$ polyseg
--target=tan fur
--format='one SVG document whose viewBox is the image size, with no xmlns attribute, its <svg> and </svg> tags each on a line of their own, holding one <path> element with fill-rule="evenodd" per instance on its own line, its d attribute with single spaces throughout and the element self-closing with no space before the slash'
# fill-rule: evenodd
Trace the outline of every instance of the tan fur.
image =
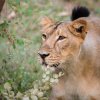
<svg viewBox="0 0 100 100">
<path fill-rule="evenodd" d="M 64 71 L 65 75 L 59 79 L 59 83 L 54 86 L 53 86 L 51 95 L 50 100 L 100 100 L 100 20 L 96 18 L 81 18 L 71 22 L 67 22 L 57 23 L 48 18 L 44 19 L 42 21 L 43 28 L 42 33 L 46 35 L 46 37 L 47 38 L 43 39 L 43 43 L 40 50 L 44 51 L 49 52 L 50 55 L 49 56 L 45 58 L 45 62 L 50 66 L 57 63 L 59 63 L 61 64 L 54 69 L 60 69 Z M 64 36 L 65 38 L 61 40 L 56 40 L 60 37 L 58 36 Z M 77 31 L 82 25 L 82 31 Z"/>
</svg>

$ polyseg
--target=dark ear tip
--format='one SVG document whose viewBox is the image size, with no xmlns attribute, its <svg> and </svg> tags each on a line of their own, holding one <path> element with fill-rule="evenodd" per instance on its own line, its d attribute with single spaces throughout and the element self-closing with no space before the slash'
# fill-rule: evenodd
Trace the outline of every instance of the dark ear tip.
<svg viewBox="0 0 100 100">
<path fill-rule="evenodd" d="M 90 14 L 89 10 L 88 9 L 88 8 L 81 6 L 77 6 L 79 7 L 74 7 L 72 11 L 71 18 L 72 21 L 77 19 L 81 17 L 88 17 Z"/>
</svg>

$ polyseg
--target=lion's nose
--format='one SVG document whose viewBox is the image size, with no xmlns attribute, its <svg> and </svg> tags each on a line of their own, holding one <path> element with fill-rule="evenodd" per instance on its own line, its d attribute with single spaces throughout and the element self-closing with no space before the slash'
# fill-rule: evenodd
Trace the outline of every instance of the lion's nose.
<svg viewBox="0 0 100 100">
<path fill-rule="evenodd" d="M 38 53 L 42 59 L 45 59 L 48 55 L 49 57 L 49 53 L 45 51 L 39 51 Z"/>
</svg>

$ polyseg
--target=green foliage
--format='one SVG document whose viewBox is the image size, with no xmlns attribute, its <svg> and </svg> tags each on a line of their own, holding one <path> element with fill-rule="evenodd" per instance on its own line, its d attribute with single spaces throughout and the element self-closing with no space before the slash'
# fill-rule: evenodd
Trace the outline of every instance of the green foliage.
<svg viewBox="0 0 100 100">
<path fill-rule="evenodd" d="M 5 20 L 4 22 L 0 24 L 0 31 L 1 31 L 7 28 L 8 26 L 8 24 Z"/>
<path fill-rule="evenodd" d="M 1 63 L 0 70 L 0 94 L 5 92 L 3 91 L 5 91 L 3 87 L 5 83 L 9 82 L 11 84 L 13 92 L 16 94 L 19 91 L 23 93 L 24 92 L 30 88 L 31 88 L 34 81 L 39 79 L 40 78 L 42 73 L 41 68 L 37 60 L 37 52 L 40 45 L 41 39 L 40 37 L 39 24 L 38 24 L 41 17 L 42 15 L 43 17 L 45 13 L 47 15 L 53 11 L 48 8 L 53 6 L 47 1 L 45 3 L 46 3 L 46 7 L 44 8 L 44 12 L 42 11 L 41 6 L 39 1 L 32 0 L 30 1 L 27 0 L 19 2 L 21 0 L 8 0 L 8 3 L 10 7 L 10 10 L 15 10 L 17 13 L 17 15 L 15 19 L 10 21 L 11 22 L 5 21 L 1 24 L 0 31 L 6 29 L 6 34 L 5 32 L 6 38 L 1 36 L 0 37 L 0 65 Z M 12 39 L 13 40 L 16 47 L 17 48 L 13 48 L 10 43 L 12 43 Z M 53 13 L 52 17 L 57 14 L 55 13 Z M 52 9 L 56 9 L 55 10 L 57 9 L 53 7 Z M 43 1 L 43 5 L 45 5 L 44 2 Z M 3 31 L 2 34 L 4 35 Z M 37 9 L 34 9 L 35 8 Z"/>
<path fill-rule="evenodd" d="M 20 7 L 20 0 L 7 0 L 7 2 L 11 8 L 15 10 L 16 8 Z"/>
<path fill-rule="evenodd" d="M 8 25 L 7 21 L 3 21 L 0 25 L 0 36 L 2 37 L 6 36 L 6 32 L 7 32 Z"/>
<path fill-rule="evenodd" d="M 16 41 L 18 45 L 23 46 L 24 45 L 24 41 L 21 39 L 17 39 L 17 41 Z"/>
</svg>

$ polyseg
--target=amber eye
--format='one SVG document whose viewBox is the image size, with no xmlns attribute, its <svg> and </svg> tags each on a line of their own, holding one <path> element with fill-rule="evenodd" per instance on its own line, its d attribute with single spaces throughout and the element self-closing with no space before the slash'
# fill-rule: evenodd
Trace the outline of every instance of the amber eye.
<svg viewBox="0 0 100 100">
<path fill-rule="evenodd" d="M 42 38 L 45 39 L 46 39 L 46 35 L 44 34 L 42 34 Z"/>
<path fill-rule="evenodd" d="M 58 42 L 58 40 L 62 40 L 66 38 L 65 36 L 59 36 L 57 40 Z"/>
</svg>

